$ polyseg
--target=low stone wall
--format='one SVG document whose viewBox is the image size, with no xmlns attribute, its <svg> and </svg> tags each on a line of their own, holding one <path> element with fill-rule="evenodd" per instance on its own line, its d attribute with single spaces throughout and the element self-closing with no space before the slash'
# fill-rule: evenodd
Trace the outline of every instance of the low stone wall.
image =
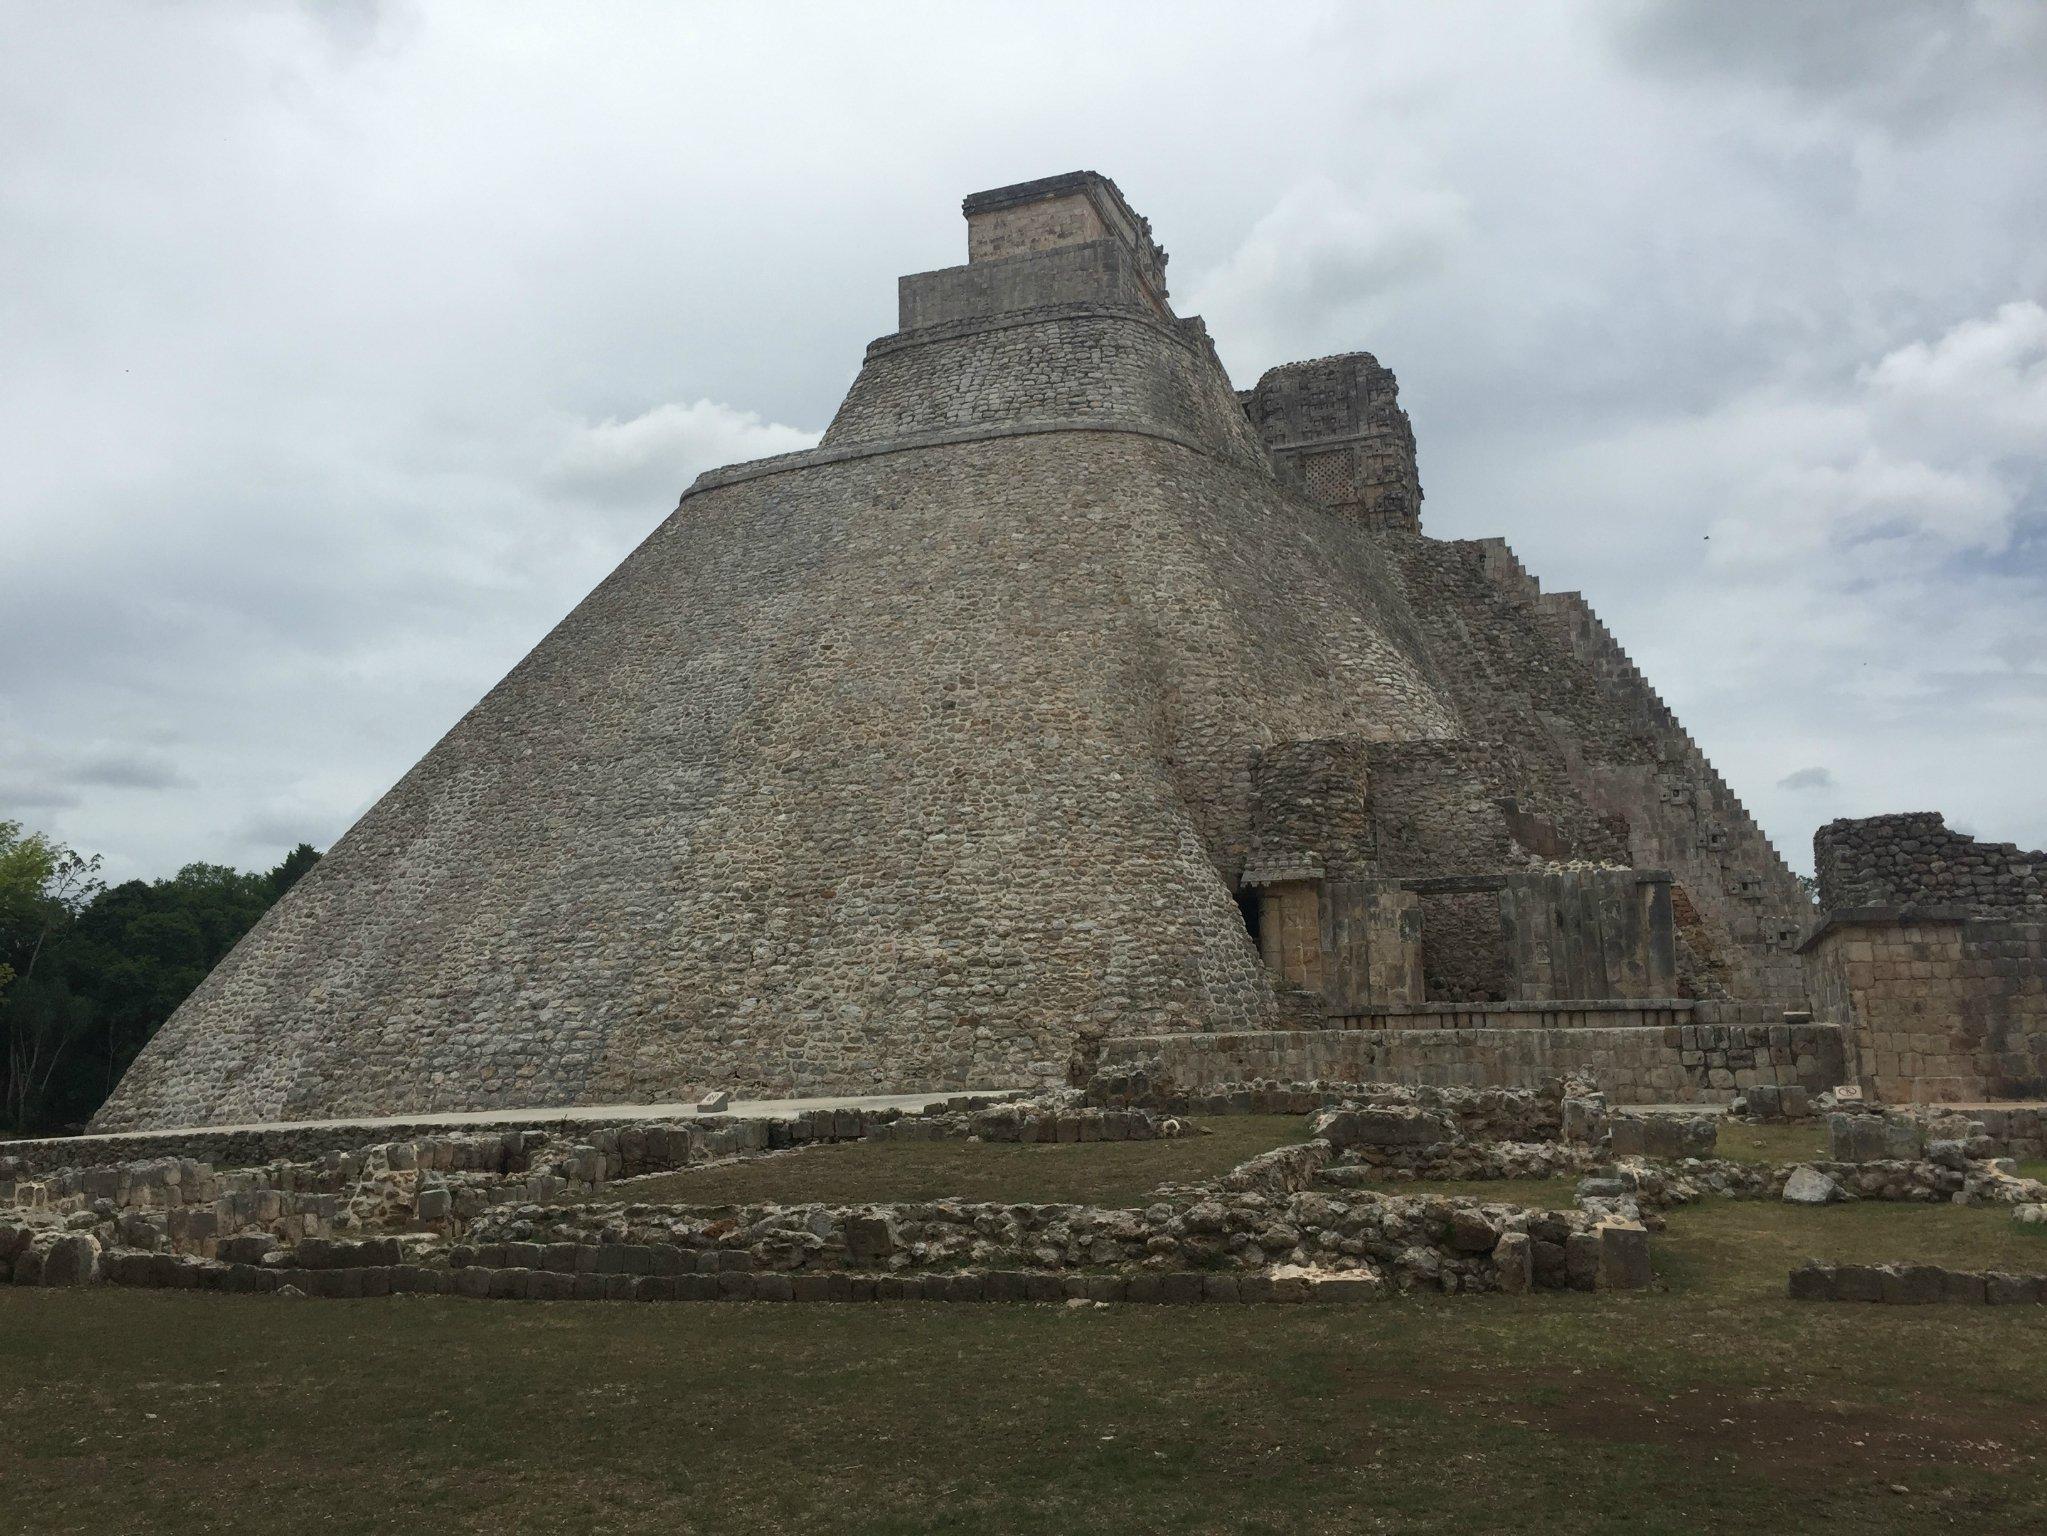
<svg viewBox="0 0 2047 1536">
<path fill-rule="evenodd" d="M 667 1121 L 565 1112 L 543 1119 L 468 1126 L 435 1121 L 265 1127 L 243 1130 L 190 1129 L 171 1131 L 0 1141 L 0 1178 L 14 1178 L 48 1169 L 100 1167 L 166 1158 L 193 1160 L 219 1167 L 249 1168 L 277 1162 L 310 1163 L 334 1153 L 356 1152 L 368 1146 L 412 1142 L 468 1142 L 493 1136 L 588 1142 L 666 1129 L 687 1128 L 713 1132 L 744 1123 L 766 1126 L 764 1147 L 799 1146 L 812 1141 L 856 1139 L 872 1128 L 920 1112 L 895 1109 L 842 1108 L 810 1111 L 789 1117 L 702 1115 Z M 922 1115 L 980 1110 L 1013 1097 L 1011 1093 L 964 1094 L 927 1106 Z"/>
<path fill-rule="evenodd" d="M 1809 1262 L 1790 1272 L 1788 1290 L 1791 1299 L 1896 1304 L 1931 1304 L 1947 1302 L 1999 1305 L 2029 1305 L 2047 1303 L 2047 1274 L 1961 1271 L 1926 1264 L 1831 1265 Z"/>
<path fill-rule="evenodd" d="M 885 1110 L 821 1110 L 786 1119 L 706 1115 L 675 1122 L 587 1122 L 573 1128 L 589 1138 L 529 1126 L 361 1145 L 362 1127 L 345 1149 L 330 1148 L 308 1162 L 274 1161 L 258 1167 L 218 1170 L 210 1163 L 175 1156 L 27 1171 L 16 1156 L 0 1157 L 0 1211 L 12 1209 L 60 1218 L 89 1212 L 115 1224 L 114 1235 L 123 1246 L 213 1257 L 217 1239 L 252 1228 L 288 1240 L 323 1237 L 339 1230 L 422 1227 L 450 1234 L 495 1205 L 552 1203 L 590 1197 L 614 1182 L 730 1158 L 853 1139 L 1142 1140 L 1179 1132 L 1179 1125 L 1145 1111 L 992 1105 L 982 1096 L 964 1096 L 919 1113 Z M 79 1147 L 91 1156 L 134 1143 L 119 1138 L 31 1144 L 47 1150 Z M 230 1151 L 244 1143 L 230 1135 L 220 1140 Z"/>
<path fill-rule="evenodd" d="M 1331 1018 L 1331 1028 L 1374 1030 L 1530 1030 L 1612 1028 L 1616 1029 L 1659 1028 L 1693 1023 L 1696 1004 L 1684 999 L 1625 1000 L 1596 999 L 1540 1003 L 1522 1002 L 1486 1003 L 1417 1003 L 1368 1008 Z"/>
<path fill-rule="evenodd" d="M 1958 1115 L 1980 1126 L 1992 1145 L 1987 1155 L 2026 1159 L 2047 1159 L 2047 1104 L 2003 1105 L 1977 1104 L 1959 1110 L 1945 1106 L 1910 1106 L 1906 1111 L 1926 1126 L 1929 1136 L 1938 1136 L 1946 1123 Z"/>
<path fill-rule="evenodd" d="M 1798 1085 L 1815 1094 L 1842 1081 L 1841 1033 L 1830 1024 L 1691 1025 L 1644 1028 L 1514 1028 L 1282 1031 L 1116 1038 L 1105 1041 L 1097 1074 L 1151 1070 L 1189 1096 L 1222 1092 L 1253 1082 L 1385 1082 L 1468 1088 L 1522 1087 L 1583 1069 L 1596 1077 L 1613 1103 L 1723 1103 L 1754 1084 Z"/>
</svg>

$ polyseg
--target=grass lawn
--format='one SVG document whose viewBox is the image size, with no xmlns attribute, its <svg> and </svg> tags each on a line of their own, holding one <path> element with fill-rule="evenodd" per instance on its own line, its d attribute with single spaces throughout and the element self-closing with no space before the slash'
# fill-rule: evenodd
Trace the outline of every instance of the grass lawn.
<svg viewBox="0 0 2047 1536">
<path fill-rule="evenodd" d="M 1210 1133 L 1156 1141 L 1041 1144 L 938 1142 L 850 1142 L 818 1145 L 789 1153 L 613 1183 L 604 1195 L 605 1200 L 713 1205 L 765 1202 L 927 1201 L 946 1197 L 1005 1202 L 1137 1205 L 1160 1183 L 1197 1181 L 1218 1176 L 1256 1154 L 1307 1137 L 1305 1116 L 1215 1116 L 1197 1122 Z"/>
<path fill-rule="evenodd" d="M 0 1290 L 0 1508 L 31 1531 L 434 1531 L 1263 1532 L 1645 1533 L 2027 1531 L 2047 1526 L 2047 1310 L 1789 1303 L 1784 1272 L 1801 1255 L 2010 1262 L 2047 1246 L 1991 1211 L 1866 1205 L 1820 1210 L 1720 1201 L 1677 1212 L 1655 1248 L 1668 1291 L 1630 1295 L 1403 1299 L 1360 1308 L 527 1304 L 422 1298 L 333 1303 L 173 1292 Z"/>
<path fill-rule="evenodd" d="M 1723 1119 L 1720 1124 L 1715 1155 L 1726 1160 L 1775 1165 L 1827 1159 L 1828 1137 L 1824 1121 L 1814 1121 L 1777 1125 L 1754 1125 Z"/>
</svg>

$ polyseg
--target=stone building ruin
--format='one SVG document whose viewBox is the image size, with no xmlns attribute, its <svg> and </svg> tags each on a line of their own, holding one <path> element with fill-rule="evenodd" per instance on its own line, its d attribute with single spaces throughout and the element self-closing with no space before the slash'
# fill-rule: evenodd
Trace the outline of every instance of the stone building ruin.
<svg viewBox="0 0 2047 1536">
<path fill-rule="evenodd" d="M 1083 171 L 967 197 L 967 262 L 899 280 L 899 330 L 874 342 L 818 448 L 703 473 L 664 522 L 335 845 L 168 1021 L 94 1122 L 102 1130 L 513 1107 L 686 1101 L 715 1086 L 750 1097 L 1011 1087 L 1055 1082 L 1105 1057 L 1216 1050 L 1300 1079 L 1299 1058 L 1441 1085 L 1517 1084 L 1589 1064 L 1622 1101 L 1718 1101 L 1759 1082 L 1830 1086 L 1851 1071 L 1855 1029 L 1808 1011 L 1810 900 L 1742 804 L 1580 595 L 1545 591 L 1502 541 L 1429 537 L 1412 431 L 1393 374 L 1364 352 L 1284 365 L 1234 390 L 1201 320 L 1170 308 L 1164 252 L 1111 180 Z"/>
</svg>

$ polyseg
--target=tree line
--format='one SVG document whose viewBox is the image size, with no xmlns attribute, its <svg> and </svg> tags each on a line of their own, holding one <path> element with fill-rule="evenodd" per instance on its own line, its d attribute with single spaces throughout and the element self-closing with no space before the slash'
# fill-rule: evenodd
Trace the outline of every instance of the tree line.
<svg viewBox="0 0 2047 1536">
<path fill-rule="evenodd" d="M 98 856 L 85 856 L 16 822 L 0 820 L 0 1096 L 0 1127 L 20 1135 L 76 1130 L 96 1111 L 151 1036 L 236 942 L 321 856 L 303 842 L 267 872 L 242 872 L 220 865 L 193 862 L 169 878 L 105 885 Z"/>
</svg>

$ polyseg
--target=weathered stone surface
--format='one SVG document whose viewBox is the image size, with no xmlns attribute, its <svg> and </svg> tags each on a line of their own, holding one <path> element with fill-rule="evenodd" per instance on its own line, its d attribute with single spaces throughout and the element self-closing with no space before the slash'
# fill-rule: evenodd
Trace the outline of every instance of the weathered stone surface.
<svg viewBox="0 0 2047 1536">
<path fill-rule="evenodd" d="M 1509 1294 L 1522 1294 L 1532 1289 L 1535 1282 L 1532 1238 L 1525 1232 L 1508 1232 L 1501 1236 L 1493 1251 L 1493 1258 L 1499 1290 Z"/>
<path fill-rule="evenodd" d="M 1791 1299 L 1810 1300 L 1830 1300 L 1836 1297 L 1836 1273 L 1831 1267 L 1809 1261 L 1790 1272 L 1788 1290 Z"/>
<path fill-rule="evenodd" d="M 43 1248 L 40 1284 L 54 1288 L 92 1284 L 100 1278 L 101 1247 L 97 1239 L 86 1233 L 71 1233 L 53 1239 Z"/>
<path fill-rule="evenodd" d="M 1812 1168 L 1802 1165 L 1794 1169 L 1784 1185 L 1782 1199 L 1790 1203 L 1805 1205 L 1823 1205 L 1841 1199 L 1841 1190 L 1834 1180 Z"/>
<path fill-rule="evenodd" d="M 1598 1243 L 1598 1283 L 1601 1289 L 1628 1290 L 1647 1288 L 1653 1280 L 1648 1231 L 1638 1222 L 1607 1221 L 1594 1228 Z"/>
<path fill-rule="evenodd" d="M 1338 1110 L 1316 1118 L 1310 1133 L 1328 1141 L 1340 1151 L 1362 1146 L 1385 1147 L 1434 1143 L 1451 1140 L 1458 1133 L 1447 1117 L 1413 1105 Z"/>
</svg>

